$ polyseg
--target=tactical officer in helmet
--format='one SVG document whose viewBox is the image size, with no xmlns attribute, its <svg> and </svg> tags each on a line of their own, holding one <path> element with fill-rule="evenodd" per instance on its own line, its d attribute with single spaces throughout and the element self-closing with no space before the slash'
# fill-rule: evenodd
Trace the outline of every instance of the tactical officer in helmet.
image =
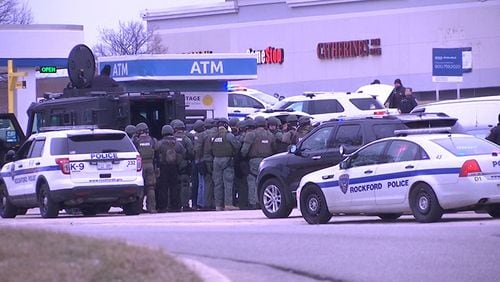
<svg viewBox="0 0 500 282">
<path fill-rule="evenodd" d="M 276 117 L 269 117 L 267 123 L 268 121 L 268 130 L 274 135 L 276 144 L 276 153 L 285 152 L 287 148 L 287 144 L 283 143 L 282 141 L 283 137 L 283 133 L 280 128 L 281 126 L 281 121 Z"/>
<path fill-rule="evenodd" d="M 214 209 L 214 184 L 212 176 L 213 172 L 213 165 L 212 146 L 212 141 L 217 137 L 218 131 L 215 119 L 207 118 L 204 123 L 206 129 L 204 138 L 203 143 L 203 150 L 204 176 L 204 209 Z"/>
<path fill-rule="evenodd" d="M 184 159 L 181 163 L 179 169 L 179 181 L 181 189 L 181 203 L 182 209 L 186 211 L 191 209 L 189 206 L 189 201 L 191 197 L 190 179 L 191 177 L 191 163 L 194 157 L 192 140 L 187 136 L 185 124 L 180 120 L 174 120 L 170 123 L 174 130 L 174 136 L 178 142 L 181 142 L 183 146 L 186 150 L 186 154 Z"/>
<path fill-rule="evenodd" d="M 296 128 L 297 130 L 298 121 L 297 116 L 293 115 L 289 115 L 286 120 L 286 131 L 283 135 L 282 142 L 287 145 L 286 146 L 294 144 L 296 144 L 296 133 L 297 135 Z"/>
<path fill-rule="evenodd" d="M 128 137 L 132 140 L 134 140 L 136 136 L 135 137 L 136 133 L 136 126 L 132 125 L 128 125 L 125 127 L 125 131 Z"/>
<path fill-rule="evenodd" d="M 157 208 L 161 212 L 165 212 L 167 209 L 171 211 L 181 211 L 180 188 L 178 180 L 179 166 L 184 159 L 186 154 L 186 151 L 181 142 L 177 141 L 174 135 L 174 129 L 169 125 L 163 125 L 161 133 L 163 137 L 162 137 L 157 146 L 159 158 L 160 172 L 159 183 L 157 192 L 158 204 Z"/>
<path fill-rule="evenodd" d="M 229 122 L 228 122 L 231 133 L 235 136 L 238 136 L 239 134 L 238 122 L 241 121 L 237 118 L 234 117 L 230 119 Z"/>
<path fill-rule="evenodd" d="M 217 211 L 224 210 L 232 210 L 236 209 L 233 203 L 234 168 L 234 157 L 240 148 L 240 143 L 232 133 L 228 132 L 228 120 L 224 118 L 220 118 L 217 123 L 218 131 L 216 136 L 212 141 L 211 148 L 213 159 L 213 173 L 215 206 Z"/>
<path fill-rule="evenodd" d="M 192 191 L 193 208 L 200 208 L 204 207 L 204 198 L 203 194 L 204 190 L 204 182 L 203 178 L 205 169 L 203 161 L 203 141 L 205 137 L 205 129 L 204 122 L 198 119 L 193 125 L 193 129 L 195 132 L 193 136 L 194 165 L 193 166 Z"/>
<path fill-rule="evenodd" d="M 144 193 L 146 197 L 146 205 L 148 213 L 156 213 L 156 203 L 155 194 L 156 174 L 155 168 L 156 160 L 156 140 L 149 135 L 149 129 L 147 123 L 139 123 L 136 127 L 137 133 L 136 131 L 137 137 L 134 143 L 142 159 L 143 172 L 142 170 L 144 181 Z"/>
<path fill-rule="evenodd" d="M 254 131 L 247 133 L 241 151 L 243 157 L 248 156 L 249 160 L 249 166 L 250 170 L 247 178 L 248 184 L 248 195 L 249 205 L 252 209 L 256 208 L 257 199 L 256 180 L 260 163 L 263 159 L 275 153 L 275 138 L 266 128 L 266 122 L 265 118 L 260 116 L 255 118 L 255 124 L 256 128 Z"/>
</svg>

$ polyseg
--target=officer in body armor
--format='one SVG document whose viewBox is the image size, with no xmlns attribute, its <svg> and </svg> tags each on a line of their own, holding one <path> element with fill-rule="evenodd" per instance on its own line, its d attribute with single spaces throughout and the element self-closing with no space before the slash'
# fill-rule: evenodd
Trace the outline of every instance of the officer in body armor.
<svg viewBox="0 0 500 282">
<path fill-rule="evenodd" d="M 125 131 L 128 137 L 133 141 L 135 139 L 136 135 L 136 130 L 137 132 L 136 126 L 132 125 L 128 125 L 125 127 Z"/>
<path fill-rule="evenodd" d="M 178 178 L 181 189 L 181 206 L 184 211 L 191 210 L 189 206 L 189 201 L 191 197 L 191 189 L 190 185 L 191 171 L 191 163 L 194 157 L 193 144 L 191 139 L 187 136 L 185 124 L 180 120 L 175 120 L 170 123 L 174 130 L 174 136 L 178 142 L 180 142 L 186 150 L 185 159 L 180 163 L 179 170 L 179 174 Z"/>
<path fill-rule="evenodd" d="M 195 132 L 193 136 L 193 147 L 194 155 L 193 176 L 192 183 L 193 185 L 192 190 L 193 208 L 195 207 L 201 210 L 204 206 L 204 199 L 203 195 L 204 189 L 204 182 L 203 178 L 205 169 L 203 161 L 203 146 L 205 134 L 205 127 L 203 121 L 197 120 L 193 125 L 193 129 Z"/>
<path fill-rule="evenodd" d="M 243 146 L 242 145 L 241 153 L 243 157 L 248 157 L 249 161 L 249 173 L 247 178 L 248 186 L 248 199 L 250 208 L 252 209 L 256 208 L 257 199 L 256 180 L 260 163 L 263 159 L 274 154 L 275 150 L 275 140 L 273 135 L 266 128 L 266 120 L 262 117 L 255 117 L 255 123 L 256 129 L 246 134 Z"/>
<path fill-rule="evenodd" d="M 283 135 L 282 142 L 287 146 L 296 144 L 296 132 L 298 121 L 297 116 L 293 115 L 291 115 L 287 117 L 286 122 L 286 131 Z"/>
<path fill-rule="evenodd" d="M 241 154 L 241 148 L 235 156 L 234 168 L 235 168 L 234 192 L 235 194 L 234 199 L 240 209 L 244 209 L 248 208 L 248 189 L 247 178 L 249 170 L 248 163 L 248 158 L 244 158 Z M 238 135 L 234 135 L 241 144 L 243 144 L 247 129 L 253 129 L 253 120 L 249 119 L 238 121 L 236 126 Z"/>
<path fill-rule="evenodd" d="M 295 138 L 291 141 L 295 142 L 292 144 L 296 144 L 304 138 L 312 129 L 311 119 L 310 118 L 306 116 L 301 116 L 298 121 L 299 127 L 297 128 Z"/>
<path fill-rule="evenodd" d="M 204 209 L 214 209 L 214 184 L 212 176 L 213 170 L 213 157 L 211 153 L 212 140 L 217 136 L 218 132 L 214 119 L 207 118 L 204 123 L 206 129 L 204 138 L 203 143 L 203 150 L 204 176 Z"/>
<path fill-rule="evenodd" d="M 218 120 L 217 136 L 212 141 L 211 148 L 213 159 L 213 173 L 215 206 L 217 211 L 226 210 L 231 210 L 238 209 L 234 206 L 233 199 L 234 171 L 234 157 L 240 148 L 240 143 L 232 133 L 228 132 L 228 123 L 227 119 L 222 118 Z"/>
<path fill-rule="evenodd" d="M 137 133 L 137 137 L 134 141 L 134 145 L 135 145 L 142 159 L 142 173 L 144 181 L 144 193 L 146 198 L 146 202 L 147 212 L 152 213 L 156 213 L 156 203 L 155 194 L 156 174 L 155 170 L 156 158 L 156 140 L 149 135 L 149 129 L 146 123 L 139 123 L 136 127 Z"/>
<path fill-rule="evenodd" d="M 285 152 L 287 148 L 287 144 L 282 142 L 283 137 L 283 133 L 280 128 L 281 126 L 281 122 L 278 118 L 274 117 L 269 117 L 268 120 L 268 130 L 273 134 L 275 138 L 276 148 L 276 153 L 278 153 Z"/>
<path fill-rule="evenodd" d="M 177 141 L 173 135 L 175 130 L 169 125 L 164 125 L 161 132 L 163 137 L 158 143 L 157 147 L 160 170 L 159 184 L 157 187 L 157 207 L 160 212 L 164 212 L 168 210 L 173 211 L 181 211 L 180 188 L 178 180 L 179 171 L 178 171 L 180 163 L 185 159 L 186 151 L 181 142 Z"/>
</svg>

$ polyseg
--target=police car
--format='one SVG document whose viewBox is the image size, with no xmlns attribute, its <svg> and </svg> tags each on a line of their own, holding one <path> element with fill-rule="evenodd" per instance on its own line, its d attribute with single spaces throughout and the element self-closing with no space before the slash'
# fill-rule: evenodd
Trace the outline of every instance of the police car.
<svg viewBox="0 0 500 282">
<path fill-rule="evenodd" d="M 242 119 L 248 115 L 257 111 L 264 110 L 269 108 L 279 101 L 278 99 L 270 95 L 260 91 L 254 89 L 250 89 L 242 87 L 230 87 L 228 91 L 228 118 L 232 118 L 234 117 Z"/>
<path fill-rule="evenodd" d="M 340 92 L 307 92 L 302 95 L 291 96 L 284 99 L 275 104 L 272 108 L 274 110 L 287 110 L 291 109 L 295 111 L 308 113 L 313 117 L 316 122 L 320 122 L 330 120 L 336 118 L 365 115 L 382 115 L 387 113 L 387 109 L 376 99 L 369 95 L 360 93 Z"/>
<path fill-rule="evenodd" d="M 372 142 L 350 155 L 337 165 L 310 173 L 302 178 L 297 193 L 297 203 L 304 218 L 309 224 L 323 224 L 329 221 L 333 214 L 354 214 L 375 215 L 384 220 L 395 220 L 403 214 L 412 214 L 418 222 L 437 222 L 447 212 L 484 209 L 494 218 L 500 218 L 500 146 L 480 138 L 468 134 L 435 134 L 411 135 L 403 137 L 391 137 Z"/>
<path fill-rule="evenodd" d="M 31 136 L 23 144 L 16 153 L 12 151 L 6 155 L 11 160 L 3 166 L 0 172 L 0 215 L 4 218 L 12 218 L 26 213 L 27 209 L 39 206 L 42 217 L 47 218 L 57 217 L 61 209 L 78 207 L 85 216 L 94 215 L 99 211 L 114 206 L 119 206 L 123 208 L 125 214 L 130 215 L 139 214 L 142 208 L 143 183 L 142 172 L 142 160 L 128 136 L 123 131 L 102 129 L 73 129 L 66 130 L 43 132 Z"/>
</svg>

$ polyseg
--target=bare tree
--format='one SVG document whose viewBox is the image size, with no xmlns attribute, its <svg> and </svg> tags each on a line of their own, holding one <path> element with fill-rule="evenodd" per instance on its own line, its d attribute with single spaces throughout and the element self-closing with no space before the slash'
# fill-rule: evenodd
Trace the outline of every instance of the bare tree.
<svg viewBox="0 0 500 282">
<path fill-rule="evenodd" d="M 0 0 L 0 24 L 31 24 L 33 21 L 33 17 L 31 11 L 25 3 L 21 5 L 18 0 Z"/>
<path fill-rule="evenodd" d="M 166 53 L 166 48 L 161 43 L 161 39 L 154 29 L 147 30 L 145 26 L 140 21 L 131 21 L 126 23 L 120 22 L 118 31 L 111 29 L 100 29 L 100 39 L 101 43 L 97 44 L 93 48 L 94 53 L 98 56 L 129 55 L 142 54 L 155 54 Z"/>
</svg>

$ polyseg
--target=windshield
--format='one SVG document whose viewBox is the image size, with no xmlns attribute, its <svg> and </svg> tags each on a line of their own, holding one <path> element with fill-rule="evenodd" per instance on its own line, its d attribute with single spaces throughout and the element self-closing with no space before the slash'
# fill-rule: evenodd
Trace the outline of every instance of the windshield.
<svg viewBox="0 0 500 282">
<path fill-rule="evenodd" d="M 260 92 L 251 92 L 250 95 L 253 96 L 267 104 L 272 105 L 276 104 L 279 101 L 276 98 L 268 94 Z"/>
<path fill-rule="evenodd" d="M 98 153 L 115 152 L 134 152 L 136 151 L 134 146 L 130 140 L 125 134 L 119 133 L 111 133 L 109 134 L 91 134 L 70 136 L 67 138 L 53 138 L 51 144 L 51 154 L 54 155 L 79 154 Z"/>
<path fill-rule="evenodd" d="M 435 143 L 439 145 L 456 156 L 463 156 L 484 155 L 499 151 L 499 147 L 483 139 L 470 137 L 448 137 L 450 138 L 437 139 L 431 140 Z"/>
<path fill-rule="evenodd" d="M 369 110 L 384 109 L 384 106 L 378 101 L 374 98 L 352 98 L 348 100 L 360 110 Z"/>
</svg>

